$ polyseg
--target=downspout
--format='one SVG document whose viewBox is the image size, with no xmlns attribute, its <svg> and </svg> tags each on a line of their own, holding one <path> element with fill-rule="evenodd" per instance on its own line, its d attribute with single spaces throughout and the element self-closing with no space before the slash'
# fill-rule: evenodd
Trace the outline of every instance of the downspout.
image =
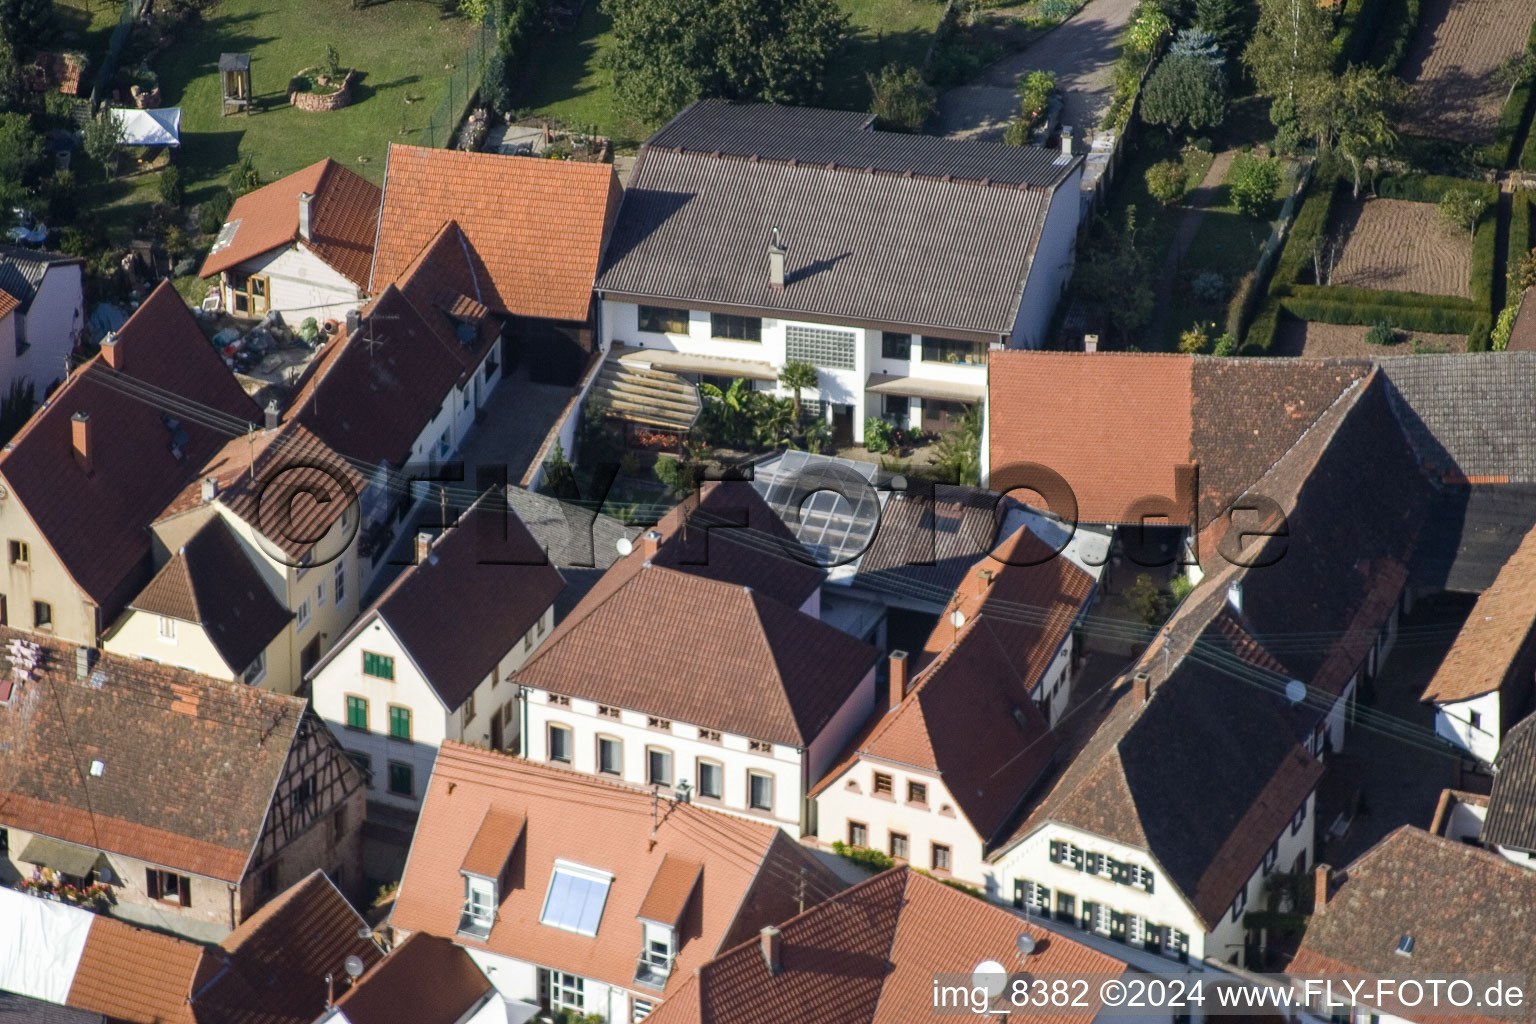
<svg viewBox="0 0 1536 1024">
<path fill-rule="evenodd" d="M 238 886 L 233 883 L 226 883 L 229 895 L 229 906 L 230 926 L 232 930 L 238 926 L 237 911 L 237 902 L 236 897 Z"/>
</svg>

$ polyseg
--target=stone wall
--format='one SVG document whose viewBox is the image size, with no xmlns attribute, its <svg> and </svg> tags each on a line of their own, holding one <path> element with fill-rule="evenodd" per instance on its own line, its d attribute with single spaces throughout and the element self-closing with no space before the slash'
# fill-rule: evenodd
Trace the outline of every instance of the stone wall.
<svg viewBox="0 0 1536 1024">
<path fill-rule="evenodd" d="M 296 91 L 289 93 L 290 104 L 309 112 L 322 112 L 340 109 L 349 105 L 352 98 L 351 86 L 354 80 L 354 72 L 348 71 L 344 79 L 341 88 L 334 93 L 324 94 Z"/>
</svg>

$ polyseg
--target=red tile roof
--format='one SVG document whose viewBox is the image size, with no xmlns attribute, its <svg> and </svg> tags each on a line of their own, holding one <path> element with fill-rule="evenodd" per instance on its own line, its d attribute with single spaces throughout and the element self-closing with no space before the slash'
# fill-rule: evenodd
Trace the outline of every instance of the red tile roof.
<svg viewBox="0 0 1536 1024">
<path fill-rule="evenodd" d="M 1033 975 L 1097 974 L 1118 975 L 1128 970 L 1125 962 L 1040 927 L 1014 913 L 904 867 L 884 872 L 808 909 L 780 926 L 781 970 L 770 974 L 757 937 L 710 961 L 647 1019 L 657 1024 L 759 1024 L 764 1021 L 795 1021 L 801 1024 L 906 1024 L 932 1016 L 934 973 L 968 976 L 980 961 L 991 959 L 1020 971 L 1017 937 L 1028 933 L 1037 943 L 1027 965 Z M 1089 1022 L 1098 1014 L 1097 1002 L 1079 1014 L 1008 1014 L 1009 1022 Z"/>
<path fill-rule="evenodd" d="M 336 1004 L 350 1024 L 456 1024 L 485 999 L 496 997 L 491 983 L 465 950 L 447 940 L 423 933 L 411 936 L 353 986 L 337 997 Z"/>
<path fill-rule="evenodd" d="M 655 874 L 637 913 L 639 918 L 675 927 L 682 917 L 692 897 L 703 870 L 703 864 L 697 860 L 669 855 L 664 857 Z"/>
<path fill-rule="evenodd" d="M 22 684 L 20 698 L 0 708 L 0 727 L 11 745 L 0 795 L 0 824 L 215 879 L 240 882 L 262 834 L 272 798 L 307 705 L 303 700 L 233 683 L 226 683 L 145 660 L 100 653 L 87 680 L 78 679 L 76 647 L 0 627 L 0 645 L 14 637 L 42 642 L 40 677 Z M 102 774 L 86 776 L 81 769 L 92 761 L 102 762 Z"/>
<path fill-rule="evenodd" d="M 237 225 L 227 247 L 210 252 L 199 274 L 205 278 L 290 243 L 299 243 L 360 288 L 367 287 L 382 195 L 381 188 L 328 158 L 237 198 L 224 224 Z M 302 192 L 313 195 L 311 211 L 311 237 L 307 242 L 300 239 L 298 197 Z"/>
<path fill-rule="evenodd" d="M 588 318 L 598 264 L 621 190 L 611 165 L 482 154 L 394 144 L 390 147 L 376 251 L 368 291 L 377 294 L 397 279 L 450 218 L 457 221 L 466 237 L 487 306 L 514 315 L 576 321 Z"/>
<path fill-rule="evenodd" d="M 1536 529 L 1530 531 L 1498 574 L 1492 586 L 1479 597 L 1459 634 L 1426 688 L 1422 700 L 1451 704 L 1500 690 L 1509 684 L 1528 684 L 1529 680 L 1515 678 L 1523 654 L 1528 650 L 1536 623 Z"/>
<path fill-rule="evenodd" d="M 683 942 L 667 988 L 674 989 L 699 965 L 767 924 L 795 914 L 795 889 L 802 878 L 812 900 L 839 892 L 843 885 L 808 852 L 775 828 L 686 804 L 661 804 L 655 818 L 651 793 L 448 741 L 441 745 L 390 922 L 398 929 L 454 938 L 460 945 L 563 970 L 637 992 L 634 976 L 642 939 L 637 917 L 661 865 L 671 857 L 703 865 L 696 896 L 684 916 Z M 516 858 L 492 928 L 486 940 L 455 934 L 465 899 L 460 867 L 489 808 L 527 817 L 523 854 Z M 539 923 L 556 859 L 570 861 L 613 876 L 595 937 Z"/>
<path fill-rule="evenodd" d="M 100 627 L 104 629 L 150 578 L 150 523 L 213 452 L 260 417 L 258 411 L 209 343 L 175 290 L 166 282 L 153 292 L 117 333 L 118 370 L 97 356 L 74 374 L 33 417 L 0 456 L 0 475 L 79 588 L 101 608 Z M 89 414 L 93 468 L 86 472 L 72 455 L 72 416 Z"/>
<path fill-rule="evenodd" d="M 456 711 L 560 595 L 565 582 L 524 525 L 499 496 L 505 492 L 489 491 L 432 545 L 428 559 L 405 570 L 311 671 L 311 679 L 348 646 L 350 641 L 377 619 L 383 620 L 449 711 Z"/>
<path fill-rule="evenodd" d="M 526 816 L 492 807 L 486 811 L 460 867 L 461 871 L 492 879 L 498 879 L 521 839 L 526 825 Z"/>
<path fill-rule="evenodd" d="M 3 289 L 0 289 L 0 320 L 16 309 L 20 307 L 21 304 L 19 300 Z"/>
<path fill-rule="evenodd" d="M 1177 500 L 1175 471 L 1191 462 L 1192 357 L 1175 355 L 994 351 L 989 366 L 989 469 L 996 490 L 1006 466 L 1017 463 L 1039 463 L 1063 477 L 1075 495 L 1079 522 L 1126 522 L 1131 504 L 1143 496 L 1158 495 Z M 1182 505 L 1180 523 L 1187 522 L 1187 502 Z M 1069 510 L 1052 508 L 1066 516 Z"/>
<path fill-rule="evenodd" d="M 880 656 L 877 650 L 830 626 L 747 587 L 650 564 L 643 545 L 614 564 L 513 678 L 522 684 L 772 742 L 805 748 L 832 719 Z"/>
<path fill-rule="evenodd" d="M 189 1003 L 196 979 L 205 966 L 205 947 L 176 937 L 137 928 L 101 914 L 92 920 L 65 1004 L 133 1024 L 191 1024 L 197 1019 Z"/>
</svg>

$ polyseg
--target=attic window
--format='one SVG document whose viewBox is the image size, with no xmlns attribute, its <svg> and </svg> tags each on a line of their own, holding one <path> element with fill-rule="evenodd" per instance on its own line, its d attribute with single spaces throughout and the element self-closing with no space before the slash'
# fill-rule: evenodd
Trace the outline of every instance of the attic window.
<svg viewBox="0 0 1536 1024">
<path fill-rule="evenodd" d="M 1399 940 L 1395 948 L 1394 952 L 1398 955 L 1405 957 L 1410 957 L 1413 951 L 1414 945 L 1414 940 L 1411 935 L 1405 934 Z"/>
<path fill-rule="evenodd" d="M 231 244 L 241 224 L 241 219 L 234 219 L 223 224 L 210 250 L 210 254 L 219 252 Z"/>
<path fill-rule="evenodd" d="M 597 934 L 609 889 L 613 878 L 611 874 L 557 859 L 540 918 L 542 924 L 589 936 Z"/>
<path fill-rule="evenodd" d="M 103 777 L 105 767 L 104 762 L 98 760 L 92 760 L 90 766 L 90 775 L 93 777 Z"/>
</svg>

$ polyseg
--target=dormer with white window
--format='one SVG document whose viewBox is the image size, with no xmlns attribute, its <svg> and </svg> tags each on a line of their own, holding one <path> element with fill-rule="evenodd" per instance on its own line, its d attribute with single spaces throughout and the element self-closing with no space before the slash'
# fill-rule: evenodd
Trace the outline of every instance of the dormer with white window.
<svg viewBox="0 0 1536 1024">
<path fill-rule="evenodd" d="M 685 917 L 701 879 L 703 867 L 701 862 L 669 854 L 664 857 L 653 878 L 637 915 L 642 929 L 642 950 L 637 962 L 634 980 L 637 985 L 662 991 L 670 976 L 681 941 L 680 934 Z"/>
<path fill-rule="evenodd" d="M 521 850 L 527 819 L 522 815 L 491 808 L 486 812 L 460 867 L 460 873 L 464 880 L 465 900 L 458 927 L 458 933 L 483 939 L 491 932 L 502 898 L 519 880 L 513 869 Z"/>
</svg>

